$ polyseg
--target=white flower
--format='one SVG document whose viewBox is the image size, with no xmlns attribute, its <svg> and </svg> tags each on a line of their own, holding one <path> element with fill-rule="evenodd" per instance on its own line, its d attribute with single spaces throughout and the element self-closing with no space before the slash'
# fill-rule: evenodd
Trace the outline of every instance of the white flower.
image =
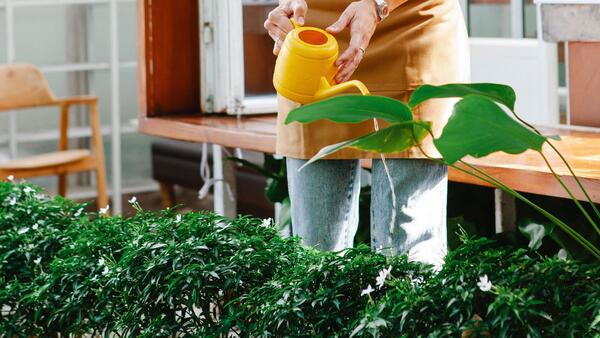
<svg viewBox="0 0 600 338">
<path fill-rule="evenodd" d="M 262 227 L 269 227 L 271 226 L 273 221 L 272 218 L 266 218 L 265 220 L 264 218 L 261 224 Z"/>
<path fill-rule="evenodd" d="M 9 205 L 12 206 L 14 206 L 17 202 L 17 201 L 16 197 L 11 197 L 9 201 Z"/>
<path fill-rule="evenodd" d="M 136 196 L 133 196 L 132 198 L 127 201 L 131 204 L 133 204 L 137 202 L 137 200 Z"/>
<path fill-rule="evenodd" d="M 79 208 L 81 209 L 78 209 L 76 213 L 75 212 L 74 217 L 79 217 L 83 211 L 83 208 Z"/>
<path fill-rule="evenodd" d="M 175 220 L 176 224 L 177 223 L 181 222 L 182 218 L 181 214 L 177 214 Z"/>
<path fill-rule="evenodd" d="M 40 263 L 42 259 L 43 258 L 39 257 L 38 258 L 34 260 L 34 262 L 36 265 L 40 264 Z"/>
<path fill-rule="evenodd" d="M 557 254 L 558 259 L 561 260 L 566 261 L 568 257 L 567 251 L 566 250 L 561 248 Z"/>
<path fill-rule="evenodd" d="M 7 175 L 7 180 L 12 182 L 13 180 L 14 182 L 14 176 L 13 175 L 9 175 L 8 177 Z"/>
<path fill-rule="evenodd" d="M 385 282 L 391 271 L 392 267 L 390 266 L 386 269 L 384 268 L 383 270 L 379 271 L 379 274 L 377 278 L 376 276 L 376 286 L 380 289 L 384 286 Z"/>
<path fill-rule="evenodd" d="M 98 265 L 100 266 L 104 266 L 105 265 L 105 261 L 104 258 L 101 257 L 98 261 Z"/>
<path fill-rule="evenodd" d="M 361 296 L 368 295 L 374 291 L 374 290 L 370 284 L 369 284 L 366 289 L 363 289 L 361 293 Z"/>
<path fill-rule="evenodd" d="M 38 223 L 36 223 L 32 225 L 32 229 L 35 230 L 37 230 L 39 227 Z"/>
<path fill-rule="evenodd" d="M 109 268 L 105 266 L 102 272 L 102 275 L 106 275 L 110 272 Z"/>
<path fill-rule="evenodd" d="M 33 188 L 29 187 L 25 187 L 23 190 L 24 193 L 28 194 L 35 191 Z"/>
<path fill-rule="evenodd" d="M 484 275 L 479 277 L 479 281 L 477 284 L 481 291 L 486 292 L 490 291 L 492 287 L 492 283 L 489 280 L 487 275 Z"/>
<path fill-rule="evenodd" d="M 110 205 L 108 205 L 104 208 L 101 208 L 99 212 L 102 215 L 106 215 L 108 212 L 110 208 Z"/>
</svg>

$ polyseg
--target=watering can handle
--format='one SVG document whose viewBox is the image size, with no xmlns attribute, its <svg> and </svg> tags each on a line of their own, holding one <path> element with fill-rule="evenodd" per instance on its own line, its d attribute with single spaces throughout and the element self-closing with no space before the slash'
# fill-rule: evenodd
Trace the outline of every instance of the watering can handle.
<svg viewBox="0 0 600 338">
<path fill-rule="evenodd" d="M 369 95 L 369 91 L 365 85 L 361 81 L 353 80 L 345 82 L 331 86 L 325 77 L 321 77 L 319 89 L 315 94 L 314 99 L 316 100 L 320 100 L 341 94 L 353 88 L 358 89 L 362 95 Z"/>
</svg>

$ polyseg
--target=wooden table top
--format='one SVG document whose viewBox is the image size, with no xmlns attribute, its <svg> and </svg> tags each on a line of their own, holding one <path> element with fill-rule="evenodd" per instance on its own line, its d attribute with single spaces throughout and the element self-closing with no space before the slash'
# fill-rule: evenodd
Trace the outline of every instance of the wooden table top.
<svg viewBox="0 0 600 338">
<path fill-rule="evenodd" d="M 240 117 L 221 115 L 197 114 L 150 118 L 141 117 L 139 126 L 140 132 L 150 135 L 192 142 L 203 142 L 222 145 L 228 147 L 271 153 L 275 151 L 275 134 L 276 116 L 272 114 Z M 498 153 L 479 159 L 468 159 L 469 163 L 475 164 L 509 186 L 519 191 L 559 197 L 569 197 L 555 179 L 539 154 L 529 151 L 518 155 Z M 600 133 L 546 128 L 541 131 L 547 135 L 561 135 L 561 141 L 552 141 L 563 154 L 580 178 L 594 201 L 600 204 Z M 578 198 L 583 199 L 583 195 L 578 189 L 568 170 L 557 155 L 546 144 L 544 152 L 559 175 L 563 175 L 565 181 Z M 450 169 L 450 181 L 488 186 L 485 182 L 454 169 Z"/>
</svg>

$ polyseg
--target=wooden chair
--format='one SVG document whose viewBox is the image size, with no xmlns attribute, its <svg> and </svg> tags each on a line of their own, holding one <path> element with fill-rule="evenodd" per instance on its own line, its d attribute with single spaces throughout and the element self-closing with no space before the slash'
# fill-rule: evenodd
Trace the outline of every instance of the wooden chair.
<svg viewBox="0 0 600 338">
<path fill-rule="evenodd" d="M 106 187 L 106 177 L 105 164 L 97 97 L 89 96 L 82 96 L 57 99 L 50 89 L 46 80 L 38 68 L 29 64 L 11 64 L 9 65 L 0 65 L 0 111 L 47 106 L 60 106 L 60 134 L 57 152 L 43 154 L 0 162 L 0 179 L 4 179 L 10 175 L 16 178 L 23 178 L 58 175 L 58 194 L 65 196 L 67 189 L 67 173 L 94 171 L 96 176 L 98 208 L 106 206 L 108 202 Z M 68 149 L 68 116 L 69 108 L 74 105 L 89 105 L 91 136 L 91 151 L 87 149 Z"/>
</svg>

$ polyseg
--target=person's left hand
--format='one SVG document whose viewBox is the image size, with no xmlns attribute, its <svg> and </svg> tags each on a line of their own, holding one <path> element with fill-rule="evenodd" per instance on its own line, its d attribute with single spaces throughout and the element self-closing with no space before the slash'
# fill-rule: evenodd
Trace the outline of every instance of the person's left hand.
<svg viewBox="0 0 600 338">
<path fill-rule="evenodd" d="M 348 49 L 340 56 L 336 62 L 336 66 L 338 66 L 338 71 L 335 79 L 337 83 L 347 81 L 352 75 L 362 60 L 365 51 L 379 21 L 375 1 L 371 0 L 363 0 L 353 2 L 347 7 L 338 20 L 326 29 L 330 34 L 338 34 L 347 27 L 349 28 L 351 37 Z"/>
</svg>

